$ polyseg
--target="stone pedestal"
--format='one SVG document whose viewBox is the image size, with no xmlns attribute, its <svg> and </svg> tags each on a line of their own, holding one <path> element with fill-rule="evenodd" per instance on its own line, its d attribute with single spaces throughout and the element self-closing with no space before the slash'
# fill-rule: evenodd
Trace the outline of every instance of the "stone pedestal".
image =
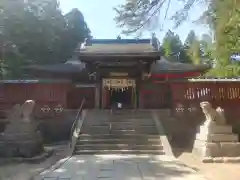
<svg viewBox="0 0 240 180">
<path fill-rule="evenodd" d="M 37 124 L 31 118 L 32 111 L 35 105 L 34 101 L 26 101 L 23 106 L 16 107 L 14 108 L 9 120 L 11 122 L 7 126 L 5 130 L 3 135 L 0 138 L 0 156 L 7 157 L 24 157 L 28 158 L 33 157 L 42 153 L 43 151 L 43 146 L 42 139 L 40 134 L 41 133 L 37 131 Z"/>
<path fill-rule="evenodd" d="M 204 162 L 208 162 L 206 161 L 212 162 L 216 161 L 217 162 L 224 162 L 224 158 L 231 157 L 240 157 L 240 144 L 238 141 L 238 136 L 232 132 L 232 127 L 223 123 L 218 123 L 217 119 L 212 119 L 214 118 L 212 117 L 217 118 L 217 115 L 213 116 L 205 116 L 208 118 L 202 126 L 200 126 L 200 130 L 199 133 L 197 133 L 195 142 L 194 143 L 193 152 L 199 154 Z"/>
</svg>

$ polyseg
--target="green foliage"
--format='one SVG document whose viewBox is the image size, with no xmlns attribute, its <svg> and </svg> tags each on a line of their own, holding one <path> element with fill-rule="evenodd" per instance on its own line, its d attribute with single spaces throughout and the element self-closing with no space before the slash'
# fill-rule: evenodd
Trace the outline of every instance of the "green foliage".
<svg viewBox="0 0 240 180">
<path fill-rule="evenodd" d="M 162 47 L 164 51 L 164 56 L 166 56 L 169 60 L 174 61 L 178 61 L 186 63 L 199 64 L 206 63 L 210 64 L 213 60 L 213 54 L 212 56 L 213 49 L 213 45 L 212 40 L 210 36 L 206 34 L 204 34 L 201 40 L 198 40 L 198 39 L 193 30 L 190 31 L 184 43 L 184 45 L 181 41 L 178 35 L 177 35 L 173 32 L 169 30 L 166 34 L 164 38 L 163 37 Z"/>
<path fill-rule="evenodd" d="M 210 53 L 212 52 L 210 48 L 212 44 L 211 38 L 209 35 L 205 35 L 205 39 L 199 40 L 198 39 L 193 30 L 190 31 L 188 36 L 186 39 L 184 45 L 181 41 L 178 35 L 177 35 L 173 32 L 169 30 L 166 34 L 164 38 L 163 37 L 162 47 L 164 51 L 164 56 L 168 58 L 169 60 L 174 61 L 180 61 L 180 62 L 197 64 L 206 63 L 211 63 L 207 61 L 213 60 L 211 58 L 212 54 Z"/>
<path fill-rule="evenodd" d="M 214 52 L 216 52 L 215 49 L 215 45 L 212 41 L 212 37 L 207 34 L 203 34 L 201 39 L 200 42 L 200 47 L 202 51 L 202 55 L 203 59 L 204 62 L 210 65 L 211 64 L 212 64 L 215 58 L 215 56 Z"/>
<path fill-rule="evenodd" d="M 169 30 L 166 34 L 163 40 L 162 46 L 164 51 L 164 55 L 169 58 L 170 57 L 174 54 L 175 51 L 175 54 L 177 50 L 175 50 L 173 46 L 175 41 L 176 41 L 175 34 L 171 31 Z"/>
<path fill-rule="evenodd" d="M 206 73 L 206 77 L 216 77 L 225 78 L 238 77 L 240 73 L 240 66 L 232 65 L 229 65 L 225 66 L 217 66 L 217 67 L 210 70 Z"/>
<path fill-rule="evenodd" d="M 188 54 L 191 59 L 193 64 L 198 65 L 196 64 L 201 64 L 201 59 L 202 55 L 201 52 L 202 54 L 200 47 L 200 41 L 199 43 L 198 39 L 195 39 L 190 46 L 187 51 L 188 51 Z"/>
<path fill-rule="evenodd" d="M 215 33 L 215 51 L 212 53 L 216 59 L 217 67 L 209 71 L 207 75 L 210 75 L 220 77 L 235 77 L 240 75 L 240 67 L 238 62 L 234 63 L 231 62 L 230 57 L 232 55 L 240 52 L 240 1 L 236 0 L 212 0 L 212 11 L 214 14 L 214 19 L 208 24 L 213 24 L 213 29 Z"/>
<path fill-rule="evenodd" d="M 0 23 L 2 26 L 0 27 L 1 45 L 1 49 L 5 50 L 0 54 L 2 58 L 4 52 L 4 62 L 7 67 L 8 65 L 9 74 L 16 76 L 20 74 L 20 66 L 29 63 L 39 64 L 54 63 L 65 61 L 67 58 L 71 57 L 78 43 L 82 42 L 89 36 L 90 32 L 88 28 L 81 12 L 76 9 L 74 9 L 64 16 L 61 11 L 57 0 L 20 0 L 16 1 L 2 0 L 0 2 Z M 14 51 L 14 55 L 12 55 L 12 46 L 16 47 L 17 51 Z M 8 44 L 8 47 L 5 45 Z"/>
<path fill-rule="evenodd" d="M 194 43 L 192 42 L 196 41 L 197 37 L 194 30 L 191 30 L 188 35 L 184 43 L 184 45 L 189 47 Z"/>
<path fill-rule="evenodd" d="M 188 17 L 188 12 L 195 3 L 200 2 L 206 2 L 207 10 L 202 12 L 202 15 L 197 22 L 203 23 L 208 25 L 214 34 L 214 44 L 205 38 L 198 41 L 193 30 L 189 35 L 184 45 L 184 49 L 188 52 L 188 55 L 194 64 L 200 64 L 200 58 L 205 58 L 204 62 L 209 63 L 213 60 L 216 60 L 217 67 L 209 72 L 217 76 L 227 76 L 227 77 L 239 75 L 239 64 L 232 64 L 230 60 L 230 55 L 240 52 L 240 0 L 173 0 L 138 0 L 140 1 L 132 0 L 127 0 L 126 3 L 115 8 L 117 14 L 115 19 L 119 27 L 123 28 L 123 33 L 127 34 L 134 33 L 141 31 L 145 28 L 150 28 L 153 24 L 158 25 L 154 19 L 158 19 L 159 15 L 167 16 L 168 9 L 173 5 L 180 2 L 183 2 L 183 8 L 174 13 L 171 19 L 175 21 L 175 25 L 178 26 Z M 168 41 L 164 40 L 163 46 L 165 50 L 165 55 L 168 56 L 174 52 L 171 43 Z M 161 13 L 166 8 L 165 15 Z M 232 69 L 230 72 L 229 68 Z"/>
<path fill-rule="evenodd" d="M 171 46 L 171 42 L 169 40 L 165 39 L 163 42 L 163 45 L 162 45 L 164 52 L 165 57 L 170 58 L 173 53 L 173 50 Z"/>
<path fill-rule="evenodd" d="M 226 66 L 230 64 L 230 56 L 235 53 L 239 53 L 240 51 L 240 1 L 233 0 L 229 1 L 225 0 L 220 0 L 222 1 L 217 1 L 215 2 L 217 10 L 216 11 L 215 29 L 216 43 L 217 57 L 219 65 Z"/>
</svg>

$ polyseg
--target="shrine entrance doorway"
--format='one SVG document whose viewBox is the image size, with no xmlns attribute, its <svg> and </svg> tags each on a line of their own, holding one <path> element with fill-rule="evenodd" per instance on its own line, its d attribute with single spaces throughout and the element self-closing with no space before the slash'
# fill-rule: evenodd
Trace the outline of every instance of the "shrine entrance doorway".
<svg viewBox="0 0 240 180">
<path fill-rule="evenodd" d="M 132 106 L 132 102 L 133 104 L 132 99 L 132 88 L 127 88 L 129 89 L 120 90 L 122 89 L 112 89 L 109 91 L 110 95 L 109 94 L 110 98 L 110 106 L 113 107 L 118 103 L 121 103 L 122 104 L 124 108 L 131 108 Z"/>
<path fill-rule="evenodd" d="M 111 108 L 116 107 L 117 103 L 121 103 L 123 108 L 135 108 L 136 106 L 136 87 L 135 80 L 131 79 L 105 79 L 103 80 L 103 84 L 102 103 L 103 101 L 102 106 L 104 108 Z"/>
</svg>

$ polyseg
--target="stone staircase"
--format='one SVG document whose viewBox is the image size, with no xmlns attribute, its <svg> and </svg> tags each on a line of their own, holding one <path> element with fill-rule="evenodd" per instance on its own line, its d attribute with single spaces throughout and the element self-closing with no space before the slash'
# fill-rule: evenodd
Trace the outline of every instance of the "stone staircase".
<svg viewBox="0 0 240 180">
<path fill-rule="evenodd" d="M 115 111 L 111 112 L 110 110 L 90 110 L 87 114 L 82 126 L 80 134 L 75 147 L 74 154 L 128 154 L 164 154 L 163 147 L 160 140 L 160 136 L 156 128 L 155 122 L 152 117 L 151 111 L 143 110 L 127 110 Z"/>
</svg>

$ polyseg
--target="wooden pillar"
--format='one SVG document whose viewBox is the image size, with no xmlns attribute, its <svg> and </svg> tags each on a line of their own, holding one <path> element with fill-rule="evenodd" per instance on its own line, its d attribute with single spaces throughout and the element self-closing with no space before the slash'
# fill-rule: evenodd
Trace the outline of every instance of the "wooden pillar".
<svg viewBox="0 0 240 180">
<path fill-rule="evenodd" d="M 142 103 L 142 94 L 139 88 L 138 97 L 138 106 L 139 108 L 143 108 Z"/>
<path fill-rule="evenodd" d="M 137 109 L 137 104 L 138 98 L 136 88 L 136 86 L 133 87 L 134 99 L 134 109 Z"/>
<path fill-rule="evenodd" d="M 137 105 L 135 105 L 139 108 L 142 108 L 142 101 L 141 97 L 142 99 L 141 94 L 142 96 L 141 91 L 141 79 L 137 78 L 136 81 L 136 93 L 135 91 L 136 95 Z"/>
<path fill-rule="evenodd" d="M 101 94 L 101 108 L 104 109 L 105 99 L 105 90 L 103 85 L 102 84 L 101 91 L 102 89 Z"/>
<path fill-rule="evenodd" d="M 96 84 L 95 89 L 95 108 L 97 108 L 98 109 L 100 105 L 99 102 L 100 104 L 100 88 L 99 84 Z"/>
</svg>

